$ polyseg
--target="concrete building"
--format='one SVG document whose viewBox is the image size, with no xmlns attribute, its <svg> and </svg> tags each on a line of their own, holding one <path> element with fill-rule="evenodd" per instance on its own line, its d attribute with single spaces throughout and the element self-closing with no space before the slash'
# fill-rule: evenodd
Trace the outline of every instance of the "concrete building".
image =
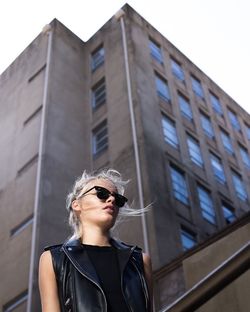
<svg viewBox="0 0 250 312">
<path fill-rule="evenodd" d="M 151 211 L 144 217 L 132 218 L 119 225 L 115 230 L 115 235 L 126 241 L 140 245 L 151 253 L 154 270 L 158 270 L 181 254 L 209 237 L 249 211 L 250 135 L 250 116 L 229 96 L 153 27 L 129 6 L 125 4 L 123 11 L 114 16 L 85 43 L 57 20 L 53 20 L 11 65 L 1 76 L 0 135 L 0 196 L 1 200 L 0 219 L 1 254 L 0 261 L 1 278 L 0 291 L 0 305 L 3 311 L 40 311 L 37 276 L 39 257 L 45 245 L 61 242 L 69 235 L 65 205 L 65 198 L 74 180 L 84 169 L 91 170 L 111 166 L 122 172 L 125 178 L 131 180 L 126 193 L 137 208 L 152 203 Z"/>
</svg>

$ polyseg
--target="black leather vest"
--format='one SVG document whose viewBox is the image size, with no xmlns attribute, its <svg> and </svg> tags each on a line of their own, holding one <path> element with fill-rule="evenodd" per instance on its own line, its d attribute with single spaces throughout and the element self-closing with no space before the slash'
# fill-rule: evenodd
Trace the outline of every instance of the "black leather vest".
<svg viewBox="0 0 250 312">
<path fill-rule="evenodd" d="M 107 312 L 107 304 L 105 295 L 100 285 L 98 277 L 85 249 L 79 240 L 71 240 L 62 245 L 57 245 L 44 248 L 51 251 L 53 264 L 57 282 L 61 312 Z M 146 312 L 150 311 L 150 307 L 148 291 L 144 275 L 142 255 L 141 249 L 135 246 L 130 246 L 111 238 L 111 244 L 117 248 L 118 260 L 121 274 L 122 288 L 122 292 L 126 303 L 130 312 Z"/>
</svg>

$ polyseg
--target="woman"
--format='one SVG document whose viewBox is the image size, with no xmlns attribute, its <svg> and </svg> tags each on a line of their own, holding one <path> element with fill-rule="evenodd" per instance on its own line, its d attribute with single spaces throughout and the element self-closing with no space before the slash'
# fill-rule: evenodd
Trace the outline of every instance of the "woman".
<svg viewBox="0 0 250 312">
<path fill-rule="evenodd" d="M 67 208 L 69 212 L 69 222 L 74 232 L 73 236 L 64 244 L 45 248 L 45 252 L 41 255 L 39 267 L 39 285 L 43 312 L 57 312 L 61 311 L 82 312 L 97 312 L 101 311 L 112 312 L 147 312 L 152 311 L 152 275 L 150 257 L 142 252 L 140 248 L 128 245 L 115 239 L 110 236 L 110 230 L 115 224 L 118 215 L 138 215 L 138 211 L 133 211 L 127 204 L 127 198 L 123 196 L 125 182 L 121 178 L 119 172 L 109 169 L 92 176 L 85 172 L 75 183 L 72 191 L 67 198 Z"/>
</svg>

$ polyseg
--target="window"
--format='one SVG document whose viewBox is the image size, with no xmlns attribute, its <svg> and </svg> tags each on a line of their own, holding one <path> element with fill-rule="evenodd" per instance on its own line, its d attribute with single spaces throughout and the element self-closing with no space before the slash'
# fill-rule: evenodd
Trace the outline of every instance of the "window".
<svg viewBox="0 0 250 312">
<path fill-rule="evenodd" d="M 201 83 L 198 79 L 193 76 L 191 76 L 192 88 L 195 94 L 202 99 L 204 99 L 204 95 Z"/>
<path fill-rule="evenodd" d="M 231 140 L 230 136 L 223 130 L 222 129 L 220 130 L 222 142 L 225 149 L 228 154 L 233 155 L 234 153 Z"/>
<path fill-rule="evenodd" d="M 171 58 L 171 69 L 174 76 L 181 81 L 184 81 L 184 74 L 183 70 L 181 66 L 178 62 Z"/>
<path fill-rule="evenodd" d="M 236 114 L 233 112 L 229 110 L 228 113 L 229 119 L 231 124 L 235 130 L 239 131 L 241 130 L 240 126 L 239 121 Z"/>
<path fill-rule="evenodd" d="M 170 167 L 173 191 L 174 195 L 175 198 L 184 204 L 187 205 L 189 204 L 188 192 L 185 178 L 184 174 L 179 170 L 173 166 Z"/>
<path fill-rule="evenodd" d="M 211 93 L 210 94 L 210 98 L 212 105 L 213 108 L 216 113 L 221 116 L 223 115 L 222 107 L 218 97 Z"/>
<path fill-rule="evenodd" d="M 196 235 L 194 234 L 190 231 L 183 227 L 181 227 L 181 238 L 182 244 L 184 251 L 185 251 L 192 248 L 192 247 L 196 245 L 197 241 L 196 240 Z"/>
<path fill-rule="evenodd" d="M 247 201 L 247 195 L 246 190 L 241 177 L 238 173 L 232 170 L 232 176 L 233 182 L 237 197 L 241 200 L 243 201 Z"/>
<path fill-rule="evenodd" d="M 210 222 L 214 224 L 216 223 L 216 220 L 215 213 L 212 200 L 211 195 L 206 189 L 201 186 L 198 186 L 197 191 L 198 189 L 198 195 L 203 218 Z"/>
<path fill-rule="evenodd" d="M 247 139 L 250 140 L 250 126 L 246 125 L 246 127 Z"/>
<path fill-rule="evenodd" d="M 222 206 L 223 214 L 227 224 L 229 224 L 236 220 L 236 216 L 232 207 L 225 203 L 222 203 Z"/>
<path fill-rule="evenodd" d="M 18 168 L 17 175 L 19 177 L 29 170 L 32 166 L 36 164 L 38 160 L 38 154 L 35 155 L 30 159 L 19 169 Z"/>
<path fill-rule="evenodd" d="M 174 122 L 166 116 L 164 115 L 162 115 L 162 125 L 164 137 L 165 141 L 171 145 L 175 148 L 178 148 L 178 141 L 177 134 Z"/>
<path fill-rule="evenodd" d="M 160 63 L 161 63 L 162 65 L 163 61 L 160 45 L 156 43 L 156 42 L 151 39 L 149 39 L 149 45 L 151 56 L 155 59 Z"/>
<path fill-rule="evenodd" d="M 38 117 L 39 114 L 41 114 L 43 107 L 43 105 L 41 105 L 36 109 L 34 109 L 36 110 L 32 112 L 28 118 L 27 116 L 27 119 L 23 122 L 23 126 L 25 126 L 31 122 L 33 120 Z"/>
<path fill-rule="evenodd" d="M 92 88 L 92 108 L 95 109 L 97 108 L 106 102 L 106 90 L 105 81 L 106 80 L 102 79 Z"/>
<path fill-rule="evenodd" d="M 21 305 L 27 301 L 28 297 L 28 291 L 26 290 L 14 298 L 3 306 L 3 312 L 10 312 L 15 311 L 19 306 L 19 309 Z"/>
<path fill-rule="evenodd" d="M 239 144 L 240 155 L 241 153 L 242 160 L 244 164 L 247 168 L 250 168 L 250 158 L 248 152 L 246 148 L 240 145 Z"/>
<path fill-rule="evenodd" d="M 212 125 L 210 118 L 206 115 L 202 113 L 201 114 L 201 124 L 205 134 L 210 138 L 213 139 L 214 137 L 214 133 Z"/>
<path fill-rule="evenodd" d="M 190 121 L 192 121 L 193 117 L 191 108 L 190 104 L 186 98 L 180 94 L 179 93 L 178 98 L 179 104 L 182 115 Z"/>
<path fill-rule="evenodd" d="M 156 74 L 155 79 L 157 92 L 158 96 L 164 100 L 165 101 L 169 102 L 170 100 L 170 95 L 168 86 L 166 81 L 161 78 L 158 74 Z"/>
<path fill-rule="evenodd" d="M 189 135 L 187 135 L 187 141 L 190 157 L 193 162 L 197 165 L 201 167 L 203 166 L 203 160 L 202 158 L 200 149 L 198 141 Z"/>
<path fill-rule="evenodd" d="M 91 68 L 93 72 L 95 70 L 104 63 L 104 50 L 103 46 L 101 46 L 97 48 L 91 55 Z"/>
<path fill-rule="evenodd" d="M 34 219 L 33 214 L 31 215 L 24 220 L 10 231 L 10 236 L 14 236 L 17 235 L 23 230 L 31 224 L 32 224 Z"/>
<path fill-rule="evenodd" d="M 108 148 L 108 135 L 107 122 L 106 120 L 100 124 L 93 132 L 93 143 L 92 141 L 93 147 L 93 155 L 96 155 Z"/>
<path fill-rule="evenodd" d="M 217 181 L 221 183 L 221 184 L 225 184 L 226 182 L 226 180 L 222 164 L 220 158 L 219 158 L 215 155 L 212 153 L 210 153 L 210 155 L 211 163 L 214 175 Z"/>
</svg>

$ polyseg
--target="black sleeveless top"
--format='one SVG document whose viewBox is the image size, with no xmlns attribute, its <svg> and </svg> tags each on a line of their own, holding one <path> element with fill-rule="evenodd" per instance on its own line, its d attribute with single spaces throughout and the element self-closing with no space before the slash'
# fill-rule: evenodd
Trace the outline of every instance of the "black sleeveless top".
<svg viewBox="0 0 250 312">
<path fill-rule="evenodd" d="M 95 246 L 83 244 L 93 265 L 100 280 L 102 288 L 105 294 L 107 300 L 108 312 L 129 312 L 123 296 L 121 288 L 121 275 L 118 264 L 117 253 L 116 248 L 112 246 Z"/>
</svg>

